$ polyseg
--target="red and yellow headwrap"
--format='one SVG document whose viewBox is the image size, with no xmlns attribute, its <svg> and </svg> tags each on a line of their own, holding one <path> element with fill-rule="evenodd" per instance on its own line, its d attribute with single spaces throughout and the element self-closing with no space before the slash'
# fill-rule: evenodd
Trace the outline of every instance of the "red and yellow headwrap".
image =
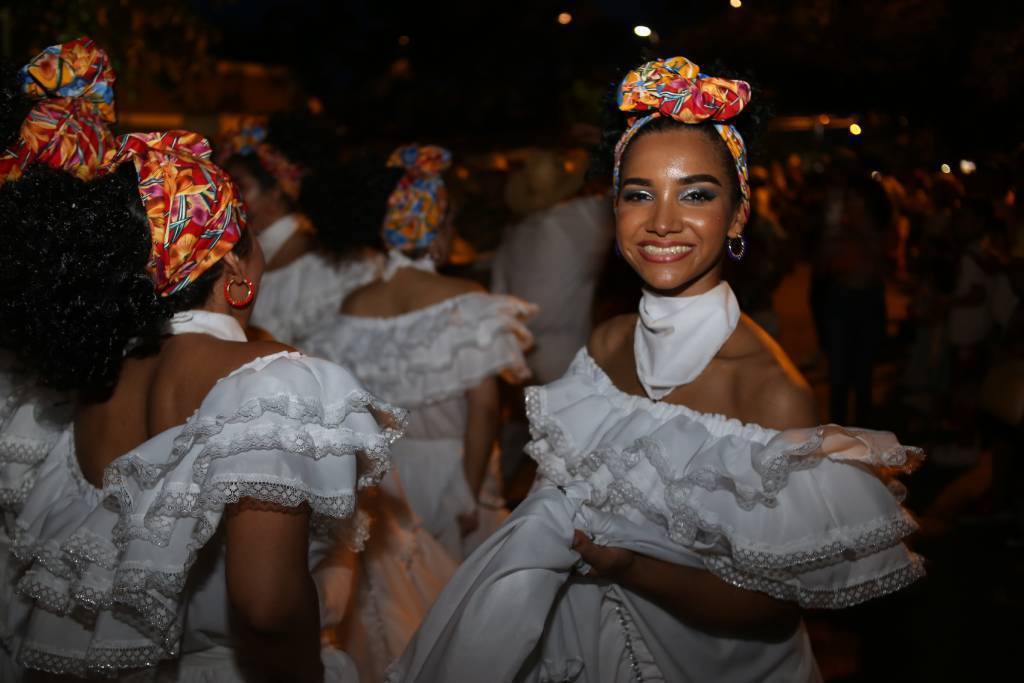
<svg viewBox="0 0 1024 683">
<path fill-rule="evenodd" d="M 299 164 L 292 162 L 274 147 L 265 142 L 268 132 L 265 121 L 257 117 L 243 117 L 232 127 L 227 130 L 217 150 L 218 163 L 223 164 L 230 156 L 255 154 L 263 169 L 274 178 L 286 196 L 293 200 L 298 199 L 301 188 L 301 180 L 306 170 Z"/>
<path fill-rule="evenodd" d="M 139 191 L 150 223 L 152 243 L 148 268 L 158 294 L 165 296 L 178 292 L 209 269 L 237 243 L 246 225 L 245 210 L 237 188 L 226 172 L 212 163 L 210 142 L 195 132 L 172 131 L 163 133 L 138 133 L 122 136 L 105 170 L 112 170 L 123 162 L 133 161 L 139 178 Z"/>
<path fill-rule="evenodd" d="M 620 110 L 627 113 L 628 127 L 616 145 L 614 164 L 614 188 L 617 196 L 620 186 L 620 168 L 623 154 L 630 141 L 643 126 L 658 116 L 667 116 L 686 124 L 697 124 L 710 120 L 726 144 L 735 162 L 742 198 L 740 209 L 745 222 L 750 215 L 750 188 L 745 145 L 741 136 L 734 126 L 722 123 L 738 115 L 750 101 L 751 93 L 749 84 L 743 81 L 711 77 L 701 73 L 697 65 L 680 56 L 664 60 L 651 61 L 632 71 L 621 82 L 618 92 L 618 105 Z"/>
<path fill-rule="evenodd" d="M 425 248 L 432 241 L 448 210 L 448 199 L 447 190 L 441 175 L 451 164 L 451 153 L 442 147 L 411 144 L 396 149 L 388 159 L 387 167 L 405 168 L 405 174 L 389 197 L 383 227 L 383 238 L 388 247 L 404 251 Z"/>
<path fill-rule="evenodd" d="M 18 178 L 30 163 L 39 162 L 67 171 L 83 179 L 91 179 L 115 145 L 108 127 L 115 119 L 113 88 L 115 77 L 107 54 L 89 38 L 79 38 L 69 42 L 48 47 L 21 69 L 22 89 L 29 97 L 40 100 L 33 108 L 22 124 L 18 141 L 0 154 L 0 184 Z"/>
</svg>

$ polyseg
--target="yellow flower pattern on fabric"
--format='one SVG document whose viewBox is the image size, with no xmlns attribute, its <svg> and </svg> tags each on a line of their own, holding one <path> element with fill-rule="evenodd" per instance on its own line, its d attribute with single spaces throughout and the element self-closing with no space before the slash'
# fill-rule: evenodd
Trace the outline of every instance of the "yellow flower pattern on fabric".
<svg viewBox="0 0 1024 683">
<path fill-rule="evenodd" d="M 210 143 L 196 132 L 172 131 L 164 133 L 138 133 L 122 136 L 115 152 L 103 170 L 107 173 L 126 161 L 134 163 L 139 179 L 139 191 L 150 225 L 152 243 L 148 268 L 158 294 L 165 296 L 178 292 L 201 276 L 236 244 L 246 226 L 245 210 L 238 189 L 226 172 L 212 163 Z"/>
</svg>

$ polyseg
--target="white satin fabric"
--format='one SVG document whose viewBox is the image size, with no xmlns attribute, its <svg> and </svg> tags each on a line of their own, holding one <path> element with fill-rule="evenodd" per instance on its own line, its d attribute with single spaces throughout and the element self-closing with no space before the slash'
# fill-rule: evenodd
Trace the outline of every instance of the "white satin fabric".
<svg viewBox="0 0 1024 683">
<path fill-rule="evenodd" d="M 740 313 L 738 302 L 728 283 L 723 282 L 705 293 L 688 297 L 666 297 L 644 289 L 639 308 L 639 315 L 634 334 L 634 346 L 637 374 L 641 384 L 650 398 L 658 401 L 677 387 L 691 382 L 696 379 L 734 331 L 739 321 Z"/>
</svg>

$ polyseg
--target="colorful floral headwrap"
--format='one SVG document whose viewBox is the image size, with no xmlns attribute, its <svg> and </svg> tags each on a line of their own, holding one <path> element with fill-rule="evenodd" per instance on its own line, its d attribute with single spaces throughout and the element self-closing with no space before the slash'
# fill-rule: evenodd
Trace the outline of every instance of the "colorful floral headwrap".
<svg viewBox="0 0 1024 683">
<path fill-rule="evenodd" d="M 115 145 L 107 125 L 116 121 L 113 91 L 115 76 L 106 53 L 85 37 L 47 48 L 20 70 L 22 91 L 31 98 L 39 100 L 23 122 L 17 142 L 0 153 L 0 184 L 20 177 L 25 167 L 35 161 L 70 172 L 84 180 L 93 177 Z"/>
<path fill-rule="evenodd" d="M 707 76 L 701 73 L 697 65 L 680 56 L 664 60 L 649 61 L 623 78 L 618 90 L 618 105 L 620 110 L 627 113 L 628 127 L 617 143 L 614 154 L 614 189 L 617 197 L 620 187 L 620 173 L 622 157 L 628 144 L 642 127 L 657 117 L 666 116 L 686 124 L 697 124 L 710 120 L 724 141 L 735 162 L 742 197 L 740 210 L 745 223 L 750 213 L 750 187 L 745 145 L 741 136 L 733 125 L 721 123 L 738 115 L 750 101 L 751 93 L 748 82 Z"/>
<path fill-rule="evenodd" d="M 111 171 L 123 162 L 133 161 L 139 178 L 139 191 L 150 224 L 152 246 L 147 266 L 159 295 L 166 296 L 178 292 L 197 279 L 229 251 L 239 240 L 246 225 L 244 206 L 237 188 L 227 173 L 212 163 L 210 142 L 195 132 L 172 131 L 161 133 L 136 133 L 119 137 L 116 151 L 104 170 Z"/>
<path fill-rule="evenodd" d="M 236 125 L 228 130 L 218 148 L 218 163 L 223 164 L 229 157 L 237 155 L 255 155 L 263 169 L 277 182 L 286 196 L 293 200 L 298 199 L 301 188 L 301 180 L 305 170 L 300 164 L 292 162 L 273 146 L 265 142 L 268 134 L 268 130 L 263 120 L 256 117 L 243 117 Z"/>
<path fill-rule="evenodd" d="M 383 227 L 383 240 L 391 248 L 406 251 L 425 248 L 432 242 L 448 211 L 448 195 L 441 173 L 451 165 L 451 153 L 446 149 L 435 146 L 420 146 L 413 144 L 401 147 L 394 151 L 386 163 L 388 167 L 405 169 L 405 173 L 389 197 Z"/>
</svg>

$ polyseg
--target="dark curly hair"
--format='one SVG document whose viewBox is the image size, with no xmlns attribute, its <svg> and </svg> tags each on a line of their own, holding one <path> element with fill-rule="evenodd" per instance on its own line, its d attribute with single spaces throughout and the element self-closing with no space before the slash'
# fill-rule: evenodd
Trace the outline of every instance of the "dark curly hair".
<svg viewBox="0 0 1024 683">
<path fill-rule="evenodd" d="M 201 306 L 208 300 L 224 266 L 218 263 L 180 293 L 160 298 L 146 269 L 151 247 L 150 226 L 140 197 L 134 164 L 125 163 L 113 173 L 88 182 L 41 164 L 30 165 L 20 179 L 0 187 L 0 215 L 4 216 L 5 233 L 0 248 L 0 346 L 11 350 L 38 375 L 42 382 L 57 389 L 79 392 L 85 398 L 98 400 L 108 396 L 117 381 L 125 354 L 144 355 L 156 350 L 172 313 Z M 243 239 L 234 247 L 243 257 L 250 247 L 249 231 L 243 231 Z"/>
<path fill-rule="evenodd" d="M 14 351 L 50 387 L 96 395 L 108 393 L 116 383 L 125 351 L 134 340 L 158 339 L 172 310 L 159 298 L 145 269 L 150 250 L 149 226 L 139 195 L 135 169 L 128 163 L 112 174 L 90 182 L 42 165 L 31 165 L 20 179 L 0 187 L 0 215 L 5 216 L 5 235 L 0 244 L 0 345 Z"/>
<path fill-rule="evenodd" d="M 771 115 L 770 107 L 761 99 L 751 77 L 715 62 L 707 72 L 719 77 L 743 80 L 751 83 L 754 94 L 750 102 L 739 115 L 728 121 L 735 127 L 743 138 L 747 149 L 748 161 L 756 154 L 760 137 Z M 618 109 L 617 102 L 618 80 L 606 99 L 605 120 L 601 143 L 590 172 L 592 178 L 598 174 L 610 180 L 614 167 L 614 148 L 627 127 L 625 114 Z M 658 117 L 643 126 L 636 134 L 629 144 L 647 135 L 668 130 L 682 128 L 699 130 L 716 143 L 724 168 L 733 169 L 735 165 L 732 155 L 711 122 L 696 124 L 686 124 L 667 117 Z M 733 183 L 733 203 L 737 206 L 741 198 L 738 181 Z"/>
<path fill-rule="evenodd" d="M 16 142 L 23 122 L 33 107 L 33 101 L 22 92 L 20 85 L 21 81 L 19 68 L 9 61 L 0 61 L 0 148 L 8 148 Z"/>
<path fill-rule="evenodd" d="M 344 164 L 322 169 L 304 180 L 300 201 L 313 224 L 319 241 L 325 250 L 338 257 L 345 258 L 365 247 L 382 249 L 381 232 L 388 197 L 395 188 L 403 173 L 403 169 L 386 167 L 386 158 L 375 155 L 365 155 Z"/>
<path fill-rule="evenodd" d="M 321 168 L 336 164 L 336 148 L 333 130 L 329 122 L 323 117 L 301 112 L 284 112 L 272 116 L 268 121 L 266 143 L 289 161 L 300 165 L 310 174 L 314 174 Z M 272 190 L 277 184 L 277 180 L 264 168 L 255 153 L 235 154 L 224 160 L 224 167 L 239 166 L 245 169 L 257 182 L 264 192 Z M 301 201 L 296 203 L 288 197 L 283 197 L 290 210 L 296 210 Z M 308 179 L 308 174 L 302 183 Z"/>
</svg>

